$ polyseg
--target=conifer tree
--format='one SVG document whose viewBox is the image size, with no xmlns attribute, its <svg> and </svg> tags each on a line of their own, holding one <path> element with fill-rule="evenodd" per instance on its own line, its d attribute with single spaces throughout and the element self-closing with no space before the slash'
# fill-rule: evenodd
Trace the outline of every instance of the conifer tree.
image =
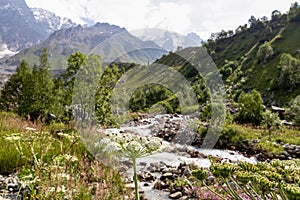
<svg viewBox="0 0 300 200">
<path fill-rule="evenodd" d="M 16 113 L 22 114 L 30 103 L 27 99 L 28 95 L 29 97 L 31 92 L 30 85 L 32 84 L 31 79 L 32 81 L 32 72 L 28 64 L 25 60 L 22 60 L 22 61 L 19 67 L 17 67 L 16 73 L 11 76 L 4 86 L 3 90 L 1 91 L 1 95 L 0 106 L 1 110 L 18 112 Z"/>
</svg>

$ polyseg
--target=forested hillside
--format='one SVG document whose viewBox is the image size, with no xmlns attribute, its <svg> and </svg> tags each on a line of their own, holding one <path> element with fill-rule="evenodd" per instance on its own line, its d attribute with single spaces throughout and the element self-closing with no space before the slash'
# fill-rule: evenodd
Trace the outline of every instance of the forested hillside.
<svg viewBox="0 0 300 200">
<path fill-rule="evenodd" d="M 204 46 L 215 61 L 216 65 L 220 68 L 223 78 L 234 93 L 243 90 L 250 90 L 254 88 L 260 91 L 263 95 L 264 99 L 267 104 L 276 104 L 285 105 L 298 95 L 300 94 L 300 64 L 299 60 L 300 50 L 300 8 L 297 2 L 291 6 L 288 13 L 283 14 L 276 10 L 272 12 L 272 16 L 269 21 L 266 17 L 258 18 L 251 16 L 247 25 L 240 26 L 234 31 L 223 31 L 219 33 L 213 34 Z"/>
</svg>

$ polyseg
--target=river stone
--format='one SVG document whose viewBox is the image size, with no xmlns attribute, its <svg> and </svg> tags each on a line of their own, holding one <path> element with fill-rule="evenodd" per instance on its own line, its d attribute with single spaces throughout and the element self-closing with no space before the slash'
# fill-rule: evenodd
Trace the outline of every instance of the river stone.
<svg viewBox="0 0 300 200">
<path fill-rule="evenodd" d="M 140 162 L 141 167 L 142 166 L 146 166 L 148 164 L 145 162 Z"/>
<path fill-rule="evenodd" d="M 172 199 L 180 199 L 178 198 L 182 197 L 182 193 L 179 191 L 174 193 L 173 193 L 168 196 Z"/>
<path fill-rule="evenodd" d="M 160 178 L 160 180 L 165 181 L 163 180 L 169 179 L 173 179 L 173 174 L 169 172 L 167 172 L 163 174 L 162 175 Z"/>
<path fill-rule="evenodd" d="M 168 187 L 168 185 L 164 182 L 160 180 L 157 180 L 155 183 L 153 188 L 159 190 L 167 189 Z"/>
<path fill-rule="evenodd" d="M 127 160 L 125 160 L 121 162 L 128 167 L 132 167 L 133 166 L 131 161 Z"/>
<path fill-rule="evenodd" d="M 178 199 L 179 200 L 188 200 L 190 198 L 187 196 L 183 196 Z"/>
<path fill-rule="evenodd" d="M 146 182 L 146 184 L 145 182 L 143 186 L 147 187 L 150 186 L 149 183 Z"/>
<path fill-rule="evenodd" d="M 206 179 L 206 183 L 207 185 L 211 185 L 214 184 L 215 180 L 215 177 L 213 176 L 208 176 Z"/>
<path fill-rule="evenodd" d="M 282 154 L 287 158 L 291 157 L 290 156 L 290 154 L 286 151 Z"/>
<path fill-rule="evenodd" d="M 152 182 L 156 179 L 151 173 L 147 172 L 143 172 L 142 174 L 138 174 L 137 176 L 139 181 L 144 182 Z"/>
<path fill-rule="evenodd" d="M 126 185 L 125 183 L 125 188 L 134 189 L 134 184 L 132 183 L 127 183 Z"/>
<path fill-rule="evenodd" d="M 184 169 L 183 174 L 187 176 L 188 176 L 192 175 L 190 169 L 188 167 Z"/>
</svg>

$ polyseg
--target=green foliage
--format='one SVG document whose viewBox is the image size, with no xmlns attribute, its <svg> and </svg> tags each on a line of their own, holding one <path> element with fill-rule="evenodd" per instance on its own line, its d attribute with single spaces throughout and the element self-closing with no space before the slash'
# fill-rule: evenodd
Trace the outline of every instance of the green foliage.
<svg viewBox="0 0 300 200">
<path fill-rule="evenodd" d="M 144 111 L 148 110 L 153 106 L 157 104 L 161 105 L 167 113 L 176 113 L 180 112 L 180 109 L 178 100 L 174 94 L 169 89 L 164 86 L 160 85 L 151 84 L 140 88 L 139 89 L 135 91 L 130 100 L 129 105 L 130 110 L 134 112 L 140 111 Z"/>
<path fill-rule="evenodd" d="M 265 63 L 267 60 L 268 59 L 274 54 L 274 52 L 270 42 L 266 42 L 260 46 L 257 52 L 257 57 L 259 61 L 263 61 Z"/>
<path fill-rule="evenodd" d="M 220 72 L 222 74 L 223 80 L 225 80 L 236 70 L 238 66 L 238 62 L 236 61 L 227 61 L 226 59 L 225 63 L 221 69 Z"/>
<path fill-rule="evenodd" d="M 23 186 L 27 188 L 24 199 L 39 199 L 43 200 L 50 199 L 103 199 L 107 200 L 112 199 L 121 199 L 131 191 L 124 192 L 124 185 L 119 172 L 101 164 L 102 161 L 95 161 L 80 141 L 77 134 L 62 124 L 53 122 L 49 125 L 42 123 L 33 123 L 29 121 L 22 120 L 17 114 L 4 112 L 0 112 L 0 151 L 0 174 L 9 174 L 17 172 Z M 54 132 L 42 131 L 40 129 L 54 131 L 61 130 L 54 135 Z"/>
<path fill-rule="evenodd" d="M 112 92 L 117 82 L 121 75 L 121 72 L 119 67 L 113 64 L 114 65 L 105 67 L 105 70 L 103 76 L 98 80 L 99 82 L 98 86 L 96 93 L 96 111 L 97 119 L 100 124 L 107 125 L 113 125 L 117 122 L 115 122 L 112 114 L 111 101 Z"/>
<path fill-rule="evenodd" d="M 241 93 L 238 99 L 238 111 L 237 120 L 241 123 L 251 123 L 256 125 L 260 124 L 263 118 L 263 109 L 264 109 L 263 105 L 263 101 L 261 96 L 259 92 L 255 90 L 254 89 L 251 93 L 247 93 L 247 94 L 243 92 Z"/>
<path fill-rule="evenodd" d="M 300 62 L 296 57 L 295 59 L 292 55 L 285 53 L 280 57 L 279 67 L 280 71 L 279 80 L 279 87 L 285 89 L 291 89 L 296 88 L 300 86 Z"/>
<path fill-rule="evenodd" d="M 65 73 L 61 75 L 62 76 L 58 79 L 57 80 L 57 86 L 61 88 L 62 89 L 64 94 L 64 106 L 70 106 L 72 102 L 72 98 L 74 83 L 76 76 L 76 75 L 83 63 L 87 62 L 87 57 L 83 54 L 79 52 L 75 52 L 75 53 L 69 56 L 68 61 L 68 66 Z"/>
<path fill-rule="evenodd" d="M 292 4 L 288 13 L 289 18 L 291 22 L 299 22 L 300 20 L 300 7 L 298 3 L 299 2 L 296 2 Z"/>
<path fill-rule="evenodd" d="M 270 141 L 265 139 L 264 137 L 263 139 L 255 146 L 259 149 L 263 151 L 269 152 L 275 155 L 282 155 L 280 154 L 284 153 L 284 148 L 278 144 L 270 142 Z M 272 136 L 270 132 L 269 135 L 268 139 L 272 140 Z"/>
<path fill-rule="evenodd" d="M 269 133 L 268 137 L 266 137 L 265 130 L 261 129 L 254 128 L 250 126 L 244 126 L 236 124 L 229 124 L 224 126 L 222 131 L 219 137 L 219 143 L 225 145 L 228 147 L 236 145 L 240 145 L 245 140 L 251 141 L 254 140 L 261 140 L 255 146 L 256 148 L 266 152 L 271 153 L 278 155 L 282 154 L 284 151 L 283 147 L 278 144 L 280 142 L 294 144 L 300 144 L 300 132 L 296 130 L 289 129 L 279 130 L 274 130 Z M 204 138 L 206 129 L 199 132 Z"/>
<path fill-rule="evenodd" d="M 262 124 L 265 129 L 270 133 L 277 130 L 282 128 L 281 120 L 280 119 L 278 115 L 278 113 L 272 113 L 271 111 L 267 110 L 266 110 L 263 115 L 263 119 Z"/>
<path fill-rule="evenodd" d="M 293 4 L 288 14 L 281 13 L 276 10 L 272 13 L 272 19 L 268 21 L 265 18 L 261 20 L 251 16 L 250 22 L 251 26 L 241 25 L 236 29 L 236 33 L 230 37 L 219 39 L 211 38 L 203 45 L 211 56 L 223 75 L 223 80 L 225 80 L 232 96 L 234 96 L 242 90 L 247 91 L 255 89 L 263 93 L 267 103 L 271 102 L 278 105 L 287 105 L 295 96 L 299 95 L 299 86 L 290 87 L 283 84 L 278 88 L 279 79 L 281 71 L 278 67 L 282 54 L 287 53 L 291 55 L 295 58 L 299 57 L 299 50 L 300 43 L 299 39 L 300 27 L 300 9 L 298 4 Z M 229 60 L 239 63 L 238 67 L 235 71 L 226 66 Z M 298 76 L 300 71 L 294 71 L 294 76 Z M 243 72 L 242 76 L 237 75 L 238 71 Z M 283 79 L 289 82 L 288 77 Z M 226 77 L 231 74 L 228 78 Z"/>
<path fill-rule="evenodd" d="M 48 58 L 48 52 L 45 48 L 40 57 L 40 66 L 34 66 L 32 70 L 24 60 L 17 69 L 17 71 L 6 84 L 1 94 L 0 107 L 2 110 L 13 111 L 24 117 L 30 116 L 30 119 L 35 120 L 39 118 L 46 119 L 50 114 L 54 114 L 58 120 L 69 121 L 72 119 L 72 113 L 71 106 L 75 97 L 75 104 L 85 103 L 80 106 L 87 111 L 91 111 L 88 109 L 96 109 L 96 118 L 101 125 L 111 125 L 115 123 L 112 115 L 111 104 L 111 99 L 112 90 L 125 69 L 124 67 L 113 65 L 106 67 L 102 77 L 98 77 L 103 71 L 100 56 L 91 55 L 87 56 L 79 52 L 72 54 L 68 60 L 68 67 L 65 72 L 58 77 L 54 79 L 50 71 L 50 64 Z M 96 106 L 92 105 L 86 105 L 87 101 L 91 102 L 95 102 Z M 77 78 L 78 71 L 82 77 Z M 77 79 L 76 89 L 73 87 Z"/>
<path fill-rule="evenodd" d="M 62 107 L 59 103 L 58 99 L 59 99 L 58 91 L 55 89 L 53 80 L 52 75 L 49 70 L 50 66 L 48 59 L 48 53 L 46 49 L 41 53 L 40 59 L 40 65 L 37 69 L 36 65 L 32 70 L 28 65 L 26 61 L 22 61 L 21 65 L 18 67 L 16 72 L 9 80 L 5 85 L 3 90 L 1 93 L 1 110 L 10 110 L 15 112 L 24 117 L 30 116 L 31 120 L 35 120 L 40 117 L 45 118 L 51 113 L 58 116 L 62 113 Z"/>
<path fill-rule="evenodd" d="M 104 199 L 119 198 L 119 195 L 123 193 L 123 184 L 119 174 L 111 169 L 106 168 L 90 158 L 86 149 L 82 150 L 82 145 L 79 141 L 77 134 L 73 133 L 68 134 L 60 132 L 58 138 L 47 132 L 36 132 L 33 128 L 29 128 L 24 132 L 11 134 L 7 135 L 4 139 L 14 145 L 20 156 L 24 159 L 28 161 L 19 172 L 19 176 L 23 184 L 23 187 L 28 189 L 28 193 L 23 197 L 33 199 L 92 199 L 92 197 L 99 199 Z M 96 183 L 96 186 L 90 186 L 91 182 Z"/>
<path fill-rule="evenodd" d="M 15 111 L 21 114 L 24 111 L 22 110 L 26 109 L 28 105 L 29 107 L 31 102 L 26 102 L 29 100 L 27 99 L 31 94 L 32 92 L 30 87 L 32 87 L 32 71 L 29 66 L 25 60 L 24 59 L 18 68 L 17 67 L 16 73 L 11 76 L 9 80 L 4 86 L 3 90 L 1 92 L 0 108 L 3 110 L 10 111 Z"/>
<path fill-rule="evenodd" d="M 219 163 L 213 160 L 209 170 L 215 178 L 215 181 L 210 185 L 206 185 L 205 180 L 205 174 L 210 173 L 205 171 L 205 169 L 201 169 L 192 171 L 192 175 L 196 177 L 200 182 L 202 187 L 206 188 L 213 193 L 220 199 L 237 199 L 241 200 L 246 199 L 289 199 L 299 199 L 300 197 L 299 177 L 300 175 L 299 171 L 300 161 L 297 159 L 286 161 L 273 160 L 269 163 L 265 162 L 254 164 L 243 162 L 241 162 L 237 165 L 226 163 Z M 220 186 L 223 190 L 219 190 Z"/>
<path fill-rule="evenodd" d="M 297 126 L 300 126 L 300 95 L 299 95 L 293 100 L 292 105 L 292 106 L 291 110 L 294 116 L 294 121 Z"/>
</svg>

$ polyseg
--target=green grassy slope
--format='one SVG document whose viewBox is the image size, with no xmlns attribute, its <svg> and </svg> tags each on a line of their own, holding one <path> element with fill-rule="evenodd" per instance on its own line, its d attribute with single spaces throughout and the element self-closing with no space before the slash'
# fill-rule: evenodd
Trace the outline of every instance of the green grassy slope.
<svg viewBox="0 0 300 200">
<path fill-rule="evenodd" d="M 255 88 L 262 93 L 265 103 L 269 105 L 279 105 L 283 106 L 288 104 L 295 97 L 300 94 L 300 88 L 293 88 L 289 90 L 283 89 L 279 89 L 275 87 L 278 81 L 278 77 L 280 72 L 278 67 L 281 55 L 287 53 L 291 55 L 295 58 L 300 59 L 300 9 L 298 6 L 296 13 L 290 13 L 275 16 L 269 21 L 258 20 L 252 23 L 250 27 L 242 26 L 233 34 L 221 35 L 221 33 L 214 38 L 209 40 L 203 45 L 222 73 L 226 64 L 230 63 L 234 63 L 235 67 L 231 69 L 229 75 L 223 78 L 228 88 L 231 87 L 231 96 L 233 97 L 241 91 L 249 91 Z M 196 49 L 189 48 L 164 56 L 155 62 L 173 67 L 180 72 L 191 81 L 198 74 L 196 70 L 183 59 L 177 55 L 183 53 L 188 54 Z M 267 41 L 272 47 L 274 53 L 269 57 L 263 60 L 257 56 L 259 48 Z"/>
</svg>

